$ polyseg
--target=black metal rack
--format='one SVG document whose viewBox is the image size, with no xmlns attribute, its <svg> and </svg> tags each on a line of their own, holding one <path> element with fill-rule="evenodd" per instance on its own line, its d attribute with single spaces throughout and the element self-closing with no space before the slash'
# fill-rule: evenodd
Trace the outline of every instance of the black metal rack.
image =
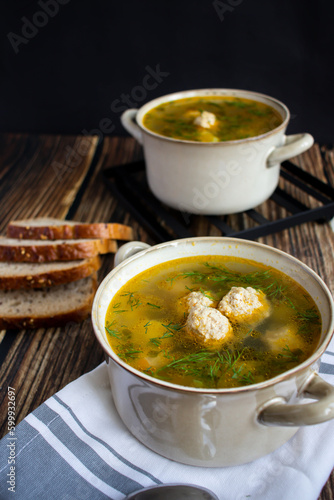
<svg viewBox="0 0 334 500">
<path fill-rule="evenodd" d="M 328 221 L 334 216 L 334 188 L 315 177 L 289 161 L 282 162 L 280 176 L 282 181 L 270 198 L 266 203 L 274 203 L 278 208 L 271 211 L 270 215 L 282 212 L 281 208 L 285 209 L 285 214 L 274 218 L 263 215 L 262 206 L 231 216 L 200 216 L 178 211 L 170 208 L 161 202 L 151 193 L 146 180 L 144 160 L 106 168 L 104 172 L 104 176 L 112 192 L 132 215 L 151 235 L 158 242 L 167 241 L 174 238 L 197 236 L 193 229 L 194 218 L 205 217 L 209 223 L 217 228 L 223 236 L 230 236 L 248 239 L 254 239 L 271 234 L 301 224 L 311 221 L 323 222 Z M 308 206 L 302 196 L 294 196 L 288 188 L 289 184 L 293 187 L 292 191 L 308 195 L 307 200 L 316 200 L 315 206 Z M 245 225 L 245 218 L 249 221 Z"/>
</svg>

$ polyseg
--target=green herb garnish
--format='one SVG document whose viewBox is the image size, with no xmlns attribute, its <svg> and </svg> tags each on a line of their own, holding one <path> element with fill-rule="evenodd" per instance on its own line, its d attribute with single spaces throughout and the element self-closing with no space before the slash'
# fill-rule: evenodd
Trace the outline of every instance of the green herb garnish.
<svg viewBox="0 0 334 500">
<path fill-rule="evenodd" d="M 290 347 L 286 344 L 287 345 L 283 348 L 283 352 L 278 354 L 279 359 L 280 358 L 284 358 L 288 361 L 298 362 L 299 361 L 299 357 L 296 353 L 296 352 L 291 351 Z"/>
<path fill-rule="evenodd" d="M 144 326 L 145 330 L 145 334 L 147 334 L 148 328 L 151 324 L 151 323 L 149 320 Z"/>
<path fill-rule="evenodd" d="M 131 309 L 132 310 L 142 304 L 139 299 L 140 298 L 135 298 L 135 292 L 127 292 L 123 294 L 120 295 L 123 297 L 128 297 L 128 303 Z"/>
<path fill-rule="evenodd" d="M 119 331 L 111 327 L 115 326 L 114 325 L 116 321 L 114 320 L 112 323 L 108 322 L 105 327 L 106 330 L 109 335 L 114 337 L 118 339 L 120 339 L 120 336 Z"/>
<path fill-rule="evenodd" d="M 148 305 L 152 308 L 162 309 L 160 308 L 162 307 L 148 302 L 147 302 L 147 306 Z"/>
</svg>

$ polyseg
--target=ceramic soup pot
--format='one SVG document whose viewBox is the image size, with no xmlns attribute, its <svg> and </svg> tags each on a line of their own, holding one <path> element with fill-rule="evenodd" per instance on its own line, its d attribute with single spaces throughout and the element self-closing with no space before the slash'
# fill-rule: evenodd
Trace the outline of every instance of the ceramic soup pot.
<svg viewBox="0 0 334 500">
<path fill-rule="evenodd" d="M 143 145 L 147 178 L 150 189 L 159 200 L 174 208 L 188 213 L 218 215 L 241 212 L 257 206 L 269 198 L 278 185 L 280 168 L 280 163 L 305 151 L 313 145 L 313 137 L 309 134 L 285 135 L 290 116 L 288 108 L 276 99 L 262 94 L 243 90 L 221 89 L 202 89 L 169 94 L 150 101 L 139 109 L 129 109 L 122 114 L 121 121 L 126 130 Z M 199 142 L 175 139 L 159 135 L 147 129 L 143 124 L 144 115 L 153 108 L 163 103 L 189 97 L 212 96 L 231 96 L 259 101 L 273 107 L 282 116 L 282 123 L 277 128 L 265 134 L 240 140 L 217 142 Z"/>
<path fill-rule="evenodd" d="M 151 247 L 141 242 L 129 242 L 122 246 L 116 255 L 116 266 L 101 283 L 96 294 L 92 310 L 92 322 L 96 336 L 105 353 L 114 403 L 121 418 L 131 433 L 148 448 L 165 457 L 189 465 L 209 467 L 231 466 L 248 462 L 270 453 L 291 438 L 301 426 L 317 424 L 334 418 L 334 388 L 323 380 L 317 373 L 321 357 L 331 339 L 333 328 L 333 300 L 330 292 L 320 277 L 303 263 L 279 250 L 259 243 L 226 237 L 199 237 L 172 241 Z M 135 275 L 158 264 L 181 257 L 212 254 L 242 257 L 271 266 L 287 274 L 304 287 L 314 299 L 320 312 L 322 320 L 322 333 L 317 349 L 308 359 L 296 367 L 262 383 L 227 389 L 209 389 L 186 387 L 155 379 L 129 366 L 116 355 L 108 343 L 105 328 L 105 319 L 108 306 L 114 294 Z M 304 398 L 317 400 L 300 403 Z"/>
</svg>

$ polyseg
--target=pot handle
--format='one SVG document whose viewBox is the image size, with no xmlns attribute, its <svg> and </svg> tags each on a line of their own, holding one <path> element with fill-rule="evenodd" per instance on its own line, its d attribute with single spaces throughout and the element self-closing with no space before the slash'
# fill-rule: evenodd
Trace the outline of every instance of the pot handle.
<svg viewBox="0 0 334 500">
<path fill-rule="evenodd" d="M 121 263 L 125 260 L 139 252 L 145 250 L 150 247 L 150 245 L 146 243 L 139 241 L 131 241 L 127 243 L 126 243 L 119 248 L 115 255 L 114 261 L 114 265 L 115 267 Z"/>
<path fill-rule="evenodd" d="M 127 131 L 130 135 L 131 135 L 141 144 L 143 143 L 142 134 L 140 127 L 135 123 L 135 119 L 139 110 L 135 109 L 134 107 L 123 112 L 120 119 L 123 126 Z"/>
<path fill-rule="evenodd" d="M 258 417 L 259 422 L 268 426 L 298 426 L 312 425 L 322 423 L 334 418 L 334 387 L 322 379 L 318 374 L 314 372 L 303 389 L 302 395 L 313 399 L 317 399 L 317 402 L 301 404 L 289 404 L 275 401 L 269 402 L 261 412 Z"/>
<path fill-rule="evenodd" d="M 284 145 L 275 147 L 269 155 L 267 159 L 267 167 L 271 167 L 300 154 L 304 152 L 310 148 L 313 144 L 314 140 L 313 136 L 307 133 L 297 134 L 285 136 L 285 141 Z"/>
</svg>

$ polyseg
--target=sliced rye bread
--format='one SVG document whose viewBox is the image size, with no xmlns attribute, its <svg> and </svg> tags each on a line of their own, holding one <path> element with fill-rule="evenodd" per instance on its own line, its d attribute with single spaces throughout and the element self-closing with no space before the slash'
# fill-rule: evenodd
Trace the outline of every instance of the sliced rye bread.
<svg viewBox="0 0 334 500">
<path fill-rule="evenodd" d="M 63 284 L 82 279 L 97 271 L 101 266 L 101 261 L 99 256 L 95 256 L 90 258 L 72 261 L 38 263 L 18 262 L 0 262 L 0 289 L 40 288 Z"/>
<path fill-rule="evenodd" d="M 133 240 L 133 231 L 131 227 L 120 223 L 83 223 L 75 221 L 70 221 L 45 217 L 40 218 L 11 221 L 7 227 L 7 236 L 12 238 L 29 239 L 55 240 L 60 239 L 88 239 L 96 238 L 100 239 Z"/>
<path fill-rule="evenodd" d="M 117 250 L 117 241 L 109 239 L 87 239 L 65 240 L 55 240 L 51 241 L 16 239 L 12 238 L 0 237 L 0 261 L 15 262 L 33 262 L 40 263 L 44 262 L 63 261 L 83 259 L 95 256 L 100 254 L 113 253 Z"/>
<path fill-rule="evenodd" d="M 88 317 L 90 313 L 93 300 L 97 287 L 96 274 L 77 281 L 44 289 L 14 290 L 0 290 L 0 329 L 11 329 L 16 328 L 25 329 L 53 327 L 61 326 L 71 321 L 76 322 L 82 321 Z"/>
</svg>

